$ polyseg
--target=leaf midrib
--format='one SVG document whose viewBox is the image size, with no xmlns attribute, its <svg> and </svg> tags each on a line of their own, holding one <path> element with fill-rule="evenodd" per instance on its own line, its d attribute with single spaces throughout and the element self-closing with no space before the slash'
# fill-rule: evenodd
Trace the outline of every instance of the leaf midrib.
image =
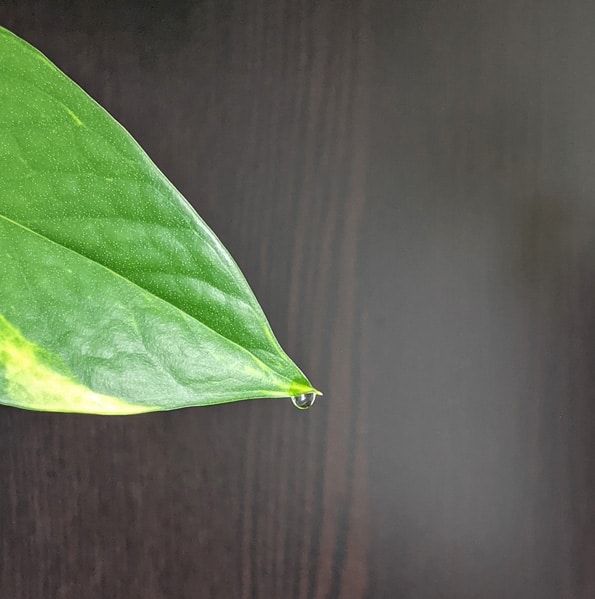
<svg viewBox="0 0 595 599">
<path fill-rule="evenodd" d="M 102 268 L 114 276 L 133 286 L 145 294 L 173 308 L 178 312 L 186 317 L 191 319 L 201 326 L 210 331 L 231 345 L 236 347 L 242 352 L 250 356 L 265 369 L 273 373 L 279 378 L 290 384 L 294 382 L 261 360 L 257 355 L 233 340 L 227 337 L 177 306 L 168 302 L 154 293 L 101 263 L 55 241 L 0 213 L 0 218 L 22 229 L 28 233 L 36 236 L 50 243 Z"/>
</svg>

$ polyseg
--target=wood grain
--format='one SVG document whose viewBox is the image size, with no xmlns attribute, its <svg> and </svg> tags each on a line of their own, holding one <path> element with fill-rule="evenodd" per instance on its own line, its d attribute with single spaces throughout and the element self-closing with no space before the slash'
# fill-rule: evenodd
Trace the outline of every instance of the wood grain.
<svg viewBox="0 0 595 599">
<path fill-rule="evenodd" d="M 3 9 L 1 22 L 42 50 L 125 125 L 219 235 L 244 270 L 283 345 L 328 395 L 306 414 L 296 411 L 288 401 L 264 401 L 136 418 L 91 418 L 0 410 L 2 449 L 0 460 L 0 597 L 123 597 L 299 598 L 364 595 L 368 581 L 367 455 L 359 343 L 361 304 L 356 262 L 365 192 L 369 35 L 364 3 L 288 2 L 214 2 L 146 5 L 132 2 L 82 3 L 18 2 Z"/>
<path fill-rule="evenodd" d="M 0 598 L 56 598 L 427 599 L 590 599 L 595 596 L 595 162 L 595 5 L 587 0 L 392 1 L 388 0 L 213 0 L 168 2 L 11 0 L 0 6 L 0 22 L 41 49 L 125 125 L 218 234 L 242 267 L 282 344 L 326 394 L 309 412 L 299 412 L 283 401 L 261 401 L 129 418 L 101 418 L 30 413 L 0 407 Z"/>
</svg>

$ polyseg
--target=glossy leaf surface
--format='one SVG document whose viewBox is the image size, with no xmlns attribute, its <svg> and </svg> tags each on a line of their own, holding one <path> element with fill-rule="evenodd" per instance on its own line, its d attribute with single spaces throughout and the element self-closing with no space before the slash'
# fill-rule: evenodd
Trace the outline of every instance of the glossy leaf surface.
<svg viewBox="0 0 595 599">
<path fill-rule="evenodd" d="M 0 29 L 0 402 L 28 409 L 111 414 L 126 414 L 263 397 L 285 397 L 315 390 L 280 347 L 241 272 L 219 240 L 125 130 L 111 116 L 37 50 L 5 29 Z"/>
</svg>

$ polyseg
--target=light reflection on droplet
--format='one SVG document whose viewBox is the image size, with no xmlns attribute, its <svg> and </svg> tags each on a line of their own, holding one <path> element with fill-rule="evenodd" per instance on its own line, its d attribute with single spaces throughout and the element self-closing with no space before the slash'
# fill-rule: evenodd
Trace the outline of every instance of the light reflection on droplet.
<svg viewBox="0 0 595 599">
<path fill-rule="evenodd" d="M 296 408 L 303 410 L 310 408 L 314 403 L 316 399 L 316 393 L 310 393 L 308 394 L 302 394 L 297 396 L 291 397 L 291 401 Z"/>
</svg>

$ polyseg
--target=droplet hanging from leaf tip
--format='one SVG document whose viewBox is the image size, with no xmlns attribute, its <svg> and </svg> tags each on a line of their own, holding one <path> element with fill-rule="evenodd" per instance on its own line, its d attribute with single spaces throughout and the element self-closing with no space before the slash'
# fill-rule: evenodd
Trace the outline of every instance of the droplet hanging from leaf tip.
<svg viewBox="0 0 595 599">
<path fill-rule="evenodd" d="M 295 407 L 301 410 L 309 409 L 314 403 L 316 399 L 316 393 L 309 393 L 307 394 L 302 394 L 295 396 L 291 397 L 291 401 Z"/>
</svg>

